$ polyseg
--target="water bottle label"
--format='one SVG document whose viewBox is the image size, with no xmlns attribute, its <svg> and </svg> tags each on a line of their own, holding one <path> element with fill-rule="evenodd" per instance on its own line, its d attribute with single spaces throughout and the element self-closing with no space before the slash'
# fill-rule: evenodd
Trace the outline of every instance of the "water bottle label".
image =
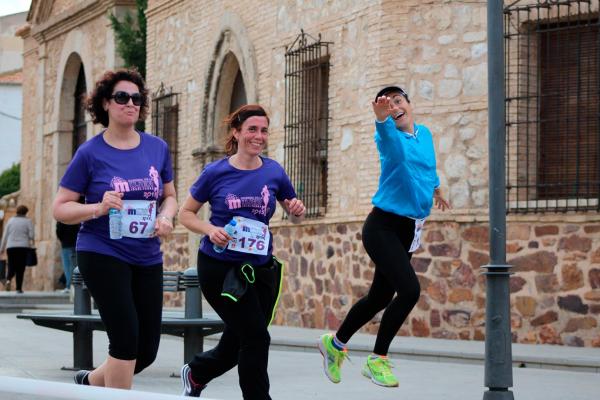
<svg viewBox="0 0 600 400">
<path fill-rule="evenodd" d="M 414 236 L 409 252 L 413 252 L 420 248 L 421 241 L 421 237 L 422 231 L 425 221 L 425 219 L 416 219 L 415 222 L 415 227 Z"/>
<path fill-rule="evenodd" d="M 238 216 L 234 218 L 237 223 L 235 231 L 232 235 L 233 240 L 229 241 L 228 250 L 230 250 L 245 253 L 261 255 L 267 255 L 270 241 L 270 233 L 267 225 L 264 224 L 258 221 Z"/>
<path fill-rule="evenodd" d="M 139 238 L 148 238 L 153 234 L 156 221 L 156 201 L 136 200 L 124 200 L 121 212 L 122 218 L 121 230 L 124 237 Z"/>
</svg>

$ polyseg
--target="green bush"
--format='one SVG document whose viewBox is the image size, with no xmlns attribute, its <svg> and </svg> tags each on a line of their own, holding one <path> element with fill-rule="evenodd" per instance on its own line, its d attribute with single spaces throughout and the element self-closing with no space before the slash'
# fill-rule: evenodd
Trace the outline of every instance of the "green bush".
<svg viewBox="0 0 600 400">
<path fill-rule="evenodd" d="M 20 187 L 20 164 L 13 164 L 11 167 L 3 171 L 0 175 L 0 197 L 13 192 L 17 191 Z"/>
<path fill-rule="evenodd" d="M 136 13 L 135 20 L 131 13 L 127 12 L 122 21 L 118 20 L 115 15 L 109 15 L 110 21 L 116 37 L 117 51 L 124 61 L 124 66 L 128 68 L 136 67 L 144 78 L 146 74 L 146 22 L 145 11 L 147 7 L 147 0 L 136 0 Z"/>
</svg>

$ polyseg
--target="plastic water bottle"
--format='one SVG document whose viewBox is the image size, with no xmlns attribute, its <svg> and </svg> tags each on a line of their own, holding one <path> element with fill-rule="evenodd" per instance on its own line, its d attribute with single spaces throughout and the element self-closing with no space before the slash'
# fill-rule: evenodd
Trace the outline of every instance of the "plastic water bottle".
<svg viewBox="0 0 600 400">
<path fill-rule="evenodd" d="M 224 226 L 224 229 L 229 236 L 233 235 L 235 231 L 235 227 L 237 223 L 233 218 L 228 224 Z M 222 253 L 226 248 L 227 246 L 222 247 L 215 244 L 213 245 L 213 250 L 218 253 Z"/>
<path fill-rule="evenodd" d="M 121 239 L 122 237 L 121 227 L 122 223 L 122 217 L 120 211 L 116 209 L 112 208 L 109 211 L 109 231 L 111 239 Z"/>
</svg>

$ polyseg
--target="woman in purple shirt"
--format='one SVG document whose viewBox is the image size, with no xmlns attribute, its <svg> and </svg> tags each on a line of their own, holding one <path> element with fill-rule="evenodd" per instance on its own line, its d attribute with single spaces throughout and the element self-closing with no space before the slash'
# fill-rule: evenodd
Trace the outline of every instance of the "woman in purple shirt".
<svg viewBox="0 0 600 400">
<path fill-rule="evenodd" d="M 100 134 L 90 139 L 77 150 L 62 179 L 53 206 L 54 217 L 59 221 L 68 224 L 81 224 L 76 246 L 78 266 L 86 284 L 97 305 L 109 339 L 109 353 L 105 362 L 93 371 L 79 371 L 75 376 L 75 383 L 127 389 L 131 388 L 133 375 L 141 371 L 154 361 L 159 345 L 162 307 L 162 256 L 159 237 L 165 238 L 173 230 L 173 218 L 177 211 L 173 173 L 168 147 L 164 141 L 152 135 L 134 130 L 136 122 L 143 120 L 148 110 L 147 88 L 140 74 L 134 70 L 107 71 L 97 83 L 88 101 L 87 107 L 95 123 L 101 123 L 106 129 Z M 110 239 L 108 214 L 111 209 L 121 210 L 121 239 Z M 80 194 L 85 195 L 85 204 L 78 203 Z"/>
<path fill-rule="evenodd" d="M 267 367 L 270 338 L 267 328 L 272 318 L 281 280 L 281 265 L 272 257 L 272 244 L 268 224 L 278 200 L 295 224 L 300 222 L 305 212 L 304 204 L 297 199 L 295 191 L 286 173 L 278 163 L 260 155 L 267 145 L 269 120 L 263 108 L 257 105 L 246 105 L 231 114 L 226 121 L 230 130 L 226 146 L 227 157 L 207 165 L 191 188 L 190 193 L 179 213 L 181 223 L 195 233 L 204 234 L 198 254 L 198 275 L 203 295 L 226 324 L 218 345 L 212 350 L 198 354 L 187 364 L 183 366 L 181 375 L 184 387 L 183 396 L 198 397 L 208 382 L 238 365 L 239 380 L 244 399 L 260 400 L 270 399 Z M 201 220 L 196 214 L 207 201 L 212 209 L 209 221 Z M 236 221 L 235 232 L 230 235 L 223 227 L 233 219 Z"/>
</svg>

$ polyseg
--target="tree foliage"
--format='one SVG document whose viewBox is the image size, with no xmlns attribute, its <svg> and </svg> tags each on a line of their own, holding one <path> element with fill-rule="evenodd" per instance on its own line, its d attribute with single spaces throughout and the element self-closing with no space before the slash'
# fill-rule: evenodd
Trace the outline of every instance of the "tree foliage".
<svg viewBox="0 0 600 400">
<path fill-rule="evenodd" d="M 147 7 L 147 0 L 136 0 L 136 15 L 134 16 L 128 11 L 121 21 L 113 14 L 109 16 L 113 30 L 115 31 L 116 39 L 117 51 L 124 62 L 124 66 L 130 68 L 135 66 L 145 79 L 146 71 L 146 20 L 145 11 Z"/>
<path fill-rule="evenodd" d="M 0 197 L 13 192 L 19 190 L 20 186 L 20 164 L 13 164 L 12 166 L 0 173 Z"/>
</svg>

